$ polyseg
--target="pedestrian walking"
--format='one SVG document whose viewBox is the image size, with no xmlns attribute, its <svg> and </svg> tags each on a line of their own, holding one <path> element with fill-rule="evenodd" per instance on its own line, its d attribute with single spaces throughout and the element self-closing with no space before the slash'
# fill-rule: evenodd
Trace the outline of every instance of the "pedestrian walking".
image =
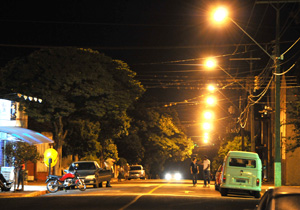
<svg viewBox="0 0 300 210">
<path fill-rule="evenodd" d="M 210 161 L 206 155 L 204 156 L 203 165 L 203 172 L 204 182 L 204 186 L 202 187 L 210 187 Z"/>
<path fill-rule="evenodd" d="M 190 165 L 190 170 L 192 175 L 193 185 L 193 186 L 197 186 L 197 174 L 199 174 L 199 166 L 197 164 L 197 159 L 194 157 L 192 160 L 191 164 Z"/>
</svg>

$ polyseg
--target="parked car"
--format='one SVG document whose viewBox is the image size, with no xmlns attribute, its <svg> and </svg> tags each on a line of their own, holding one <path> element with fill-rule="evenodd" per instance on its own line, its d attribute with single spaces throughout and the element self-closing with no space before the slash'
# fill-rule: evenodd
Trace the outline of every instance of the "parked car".
<svg viewBox="0 0 300 210">
<path fill-rule="evenodd" d="M 220 192 L 222 196 L 226 196 L 229 193 L 248 193 L 256 198 L 260 198 L 261 187 L 262 179 L 262 164 L 260 159 L 257 153 L 252 152 L 236 151 L 230 151 L 227 155 L 224 160 L 222 178 L 220 186 Z"/>
<path fill-rule="evenodd" d="M 259 204 L 256 207 L 257 210 L 281 210 L 285 209 L 292 210 L 299 210 L 300 208 L 300 189 L 295 187 L 283 186 L 282 187 L 274 188 L 267 190 L 264 194 L 260 200 Z"/>
<path fill-rule="evenodd" d="M 220 165 L 218 168 L 218 169 L 215 175 L 215 190 L 219 191 L 220 189 L 221 181 L 222 181 L 223 165 Z"/>
<path fill-rule="evenodd" d="M 96 188 L 98 187 L 102 187 L 102 182 L 106 181 L 106 182 L 111 180 L 112 175 L 110 170 L 102 169 L 96 161 L 77 161 L 70 165 L 68 170 L 71 172 L 74 172 L 74 168 L 73 166 L 74 164 L 78 164 L 77 171 L 79 173 L 79 177 L 83 179 L 86 185 L 94 185 L 92 186 Z"/>
<path fill-rule="evenodd" d="M 140 178 L 141 179 L 145 179 L 145 170 L 144 170 L 142 165 L 134 165 L 130 166 L 130 167 L 128 180 L 132 179 L 136 179 Z"/>
</svg>

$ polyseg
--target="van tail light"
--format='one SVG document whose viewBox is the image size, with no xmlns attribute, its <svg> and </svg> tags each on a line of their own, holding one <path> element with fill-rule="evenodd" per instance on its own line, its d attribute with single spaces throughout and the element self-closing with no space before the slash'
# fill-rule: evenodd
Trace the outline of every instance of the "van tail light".
<svg viewBox="0 0 300 210">
<path fill-rule="evenodd" d="M 259 186 L 260 182 L 260 180 L 258 178 L 256 181 L 256 186 Z"/>
<path fill-rule="evenodd" d="M 226 175 L 223 175 L 223 183 L 226 183 Z"/>
</svg>

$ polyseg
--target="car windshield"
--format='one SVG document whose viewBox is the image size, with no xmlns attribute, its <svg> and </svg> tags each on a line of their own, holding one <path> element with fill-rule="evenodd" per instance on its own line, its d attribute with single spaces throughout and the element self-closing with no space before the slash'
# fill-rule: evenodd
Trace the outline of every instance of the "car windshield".
<svg viewBox="0 0 300 210">
<path fill-rule="evenodd" d="M 235 158 L 231 158 L 229 164 L 229 166 L 245 167 L 248 168 L 256 168 L 256 161 L 254 160 L 249 159 Z"/>
<path fill-rule="evenodd" d="M 130 170 L 141 170 L 141 167 L 139 166 L 132 166 L 131 165 Z"/>
<path fill-rule="evenodd" d="M 95 170 L 96 168 L 94 163 L 92 162 L 85 162 L 81 163 L 75 163 L 78 164 L 78 168 L 76 169 L 81 170 Z M 74 167 L 71 165 L 69 169 L 70 171 L 74 170 Z"/>
</svg>

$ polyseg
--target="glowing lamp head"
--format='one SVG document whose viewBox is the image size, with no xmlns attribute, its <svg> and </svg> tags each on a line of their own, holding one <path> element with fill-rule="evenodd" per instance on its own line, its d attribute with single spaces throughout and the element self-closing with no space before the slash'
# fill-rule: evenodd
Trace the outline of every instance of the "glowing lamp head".
<svg viewBox="0 0 300 210">
<path fill-rule="evenodd" d="M 228 12 L 226 8 L 224 7 L 220 7 L 216 9 L 213 15 L 213 19 L 217 22 L 221 22 L 225 20 L 228 15 Z"/>
<path fill-rule="evenodd" d="M 212 58 L 208 58 L 207 60 L 206 58 L 205 65 L 206 67 L 210 69 L 216 67 L 217 63 L 216 65 L 216 60 Z"/>
</svg>

